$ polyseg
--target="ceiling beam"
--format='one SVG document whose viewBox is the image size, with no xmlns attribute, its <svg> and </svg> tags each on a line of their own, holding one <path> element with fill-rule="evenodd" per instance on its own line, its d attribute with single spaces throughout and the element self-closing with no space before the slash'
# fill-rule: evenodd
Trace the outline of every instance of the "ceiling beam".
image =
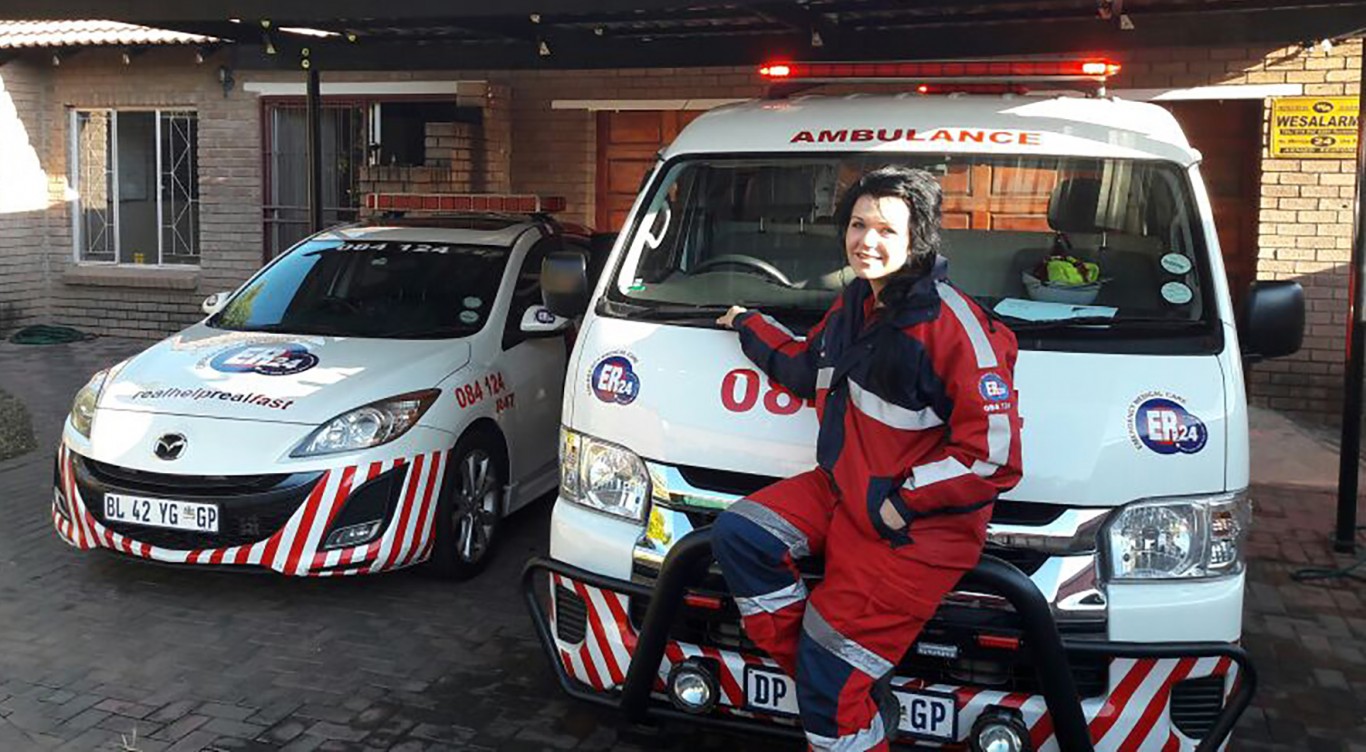
<svg viewBox="0 0 1366 752">
<path fill-rule="evenodd" d="M 869 28 L 814 50 L 807 35 L 799 32 L 659 37 L 653 40 L 548 30 L 545 37 L 551 54 L 538 54 L 537 44 L 527 41 L 436 41 L 427 43 L 364 38 L 355 44 L 325 40 L 311 41 L 312 58 L 321 70 L 470 69 L 528 68 L 569 69 L 753 65 L 780 57 L 798 60 L 864 60 L 958 58 L 975 56 L 1091 52 L 1110 52 L 1159 47 L 1237 45 L 1271 49 L 1302 41 L 1323 39 L 1366 28 L 1366 1 L 1348 7 L 1259 11 L 1251 14 L 1221 14 L 1219 23 L 1192 23 L 1188 16 L 1135 16 L 1135 29 L 1127 31 L 1097 19 L 985 24 L 880 30 Z M 238 51 L 239 68 L 296 67 L 293 55 L 261 56 L 258 44 L 246 43 Z"/>
<path fill-rule="evenodd" d="M 164 0 L 5 0 L 0 6 L 0 20 L 62 20 L 91 18 L 143 23 L 156 19 L 172 22 L 218 22 L 230 18 L 271 18 L 290 25 L 306 25 L 306 19 L 377 19 L 407 21 L 464 18 L 493 18 L 551 12 L 561 15 L 581 13 L 646 12 L 678 8 L 682 0 L 554 0 L 553 4 L 545 0 L 403 0 L 330 0 L 325 5 L 312 0 L 195 0 L 191 2 L 168 2 Z M 725 7 L 735 4 L 711 0 L 687 0 L 690 7 Z"/>
</svg>

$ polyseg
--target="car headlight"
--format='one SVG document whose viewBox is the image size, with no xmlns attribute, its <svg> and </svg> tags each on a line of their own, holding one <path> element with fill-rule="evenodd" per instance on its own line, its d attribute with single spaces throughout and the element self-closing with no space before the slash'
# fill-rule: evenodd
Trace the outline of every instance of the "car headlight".
<svg viewBox="0 0 1366 752">
<path fill-rule="evenodd" d="M 1203 497 L 1185 497 L 1144 500 L 1127 505 L 1114 513 L 1102 533 L 1111 580 L 1191 579 L 1219 577 L 1237 574 L 1244 569 L 1244 543 L 1251 521 L 1251 502 L 1243 492 Z"/>
<path fill-rule="evenodd" d="M 94 374 L 88 382 L 79 390 L 74 399 L 70 413 L 70 419 L 74 428 L 82 435 L 89 439 L 96 408 L 99 398 L 108 379 L 110 369 L 104 369 Z"/>
<path fill-rule="evenodd" d="M 650 491 L 649 476 L 643 461 L 634 453 L 622 447 L 562 428 L 560 440 L 561 480 L 561 494 L 568 500 L 598 511 L 637 521 L 643 520 Z"/>
<path fill-rule="evenodd" d="M 291 457 L 307 457 L 369 448 L 393 441 L 408 431 L 435 401 L 441 392 L 434 389 L 394 396 L 360 407 L 333 418 L 308 435 L 291 453 Z"/>
</svg>

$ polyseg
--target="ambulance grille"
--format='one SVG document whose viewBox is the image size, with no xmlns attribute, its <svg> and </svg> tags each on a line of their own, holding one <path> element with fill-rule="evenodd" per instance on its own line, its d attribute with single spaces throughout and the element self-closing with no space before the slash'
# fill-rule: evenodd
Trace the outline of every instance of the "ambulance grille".
<svg viewBox="0 0 1366 752">
<path fill-rule="evenodd" d="M 1225 677 L 1221 674 L 1202 678 L 1186 680 L 1178 683 L 1172 688 L 1169 713 L 1172 723 L 1186 736 L 1193 739 L 1202 739 L 1208 734 L 1223 709 Z"/>
<path fill-rule="evenodd" d="M 585 602 L 575 591 L 556 584 L 554 588 L 555 608 L 554 616 L 556 634 L 560 640 L 570 644 L 582 642 L 586 635 L 587 611 Z"/>
<path fill-rule="evenodd" d="M 776 477 L 692 466 L 676 465 L 676 469 L 689 484 L 700 489 L 742 497 L 747 496 L 781 479 Z M 999 524 L 1041 526 L 1051 523 L 1069 509 L 1067 505 L 1029 501 L 1025 502 L 1004 500 L 998 500 L 993 507 L 992 522 Z"/>
</svg>

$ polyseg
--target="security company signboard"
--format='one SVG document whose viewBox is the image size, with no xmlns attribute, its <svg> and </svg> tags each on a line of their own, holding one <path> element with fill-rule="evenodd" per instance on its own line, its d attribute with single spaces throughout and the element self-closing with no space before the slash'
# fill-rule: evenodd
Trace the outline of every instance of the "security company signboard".
<svg viewBox="0 0 1366 752">
<path fill-rule="evenodd" d="M 1270 150 L 1271 156 L 1277 158 L 1309 159 L 1320 158 L 1355 159 L 1357 148 L 1359 101 L 1357 97 L 1284 97 L 1273 99 Z"/>
</svg>

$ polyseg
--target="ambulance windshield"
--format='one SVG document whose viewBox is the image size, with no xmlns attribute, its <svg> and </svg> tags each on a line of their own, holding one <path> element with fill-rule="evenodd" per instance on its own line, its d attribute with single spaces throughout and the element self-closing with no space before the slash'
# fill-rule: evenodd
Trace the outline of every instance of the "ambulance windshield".
<svg viewBox="0 0 1366 752">
<path fill-rule="evenodd" d="M 783 157 L 684 160 L 674 163 L 652 189 L 636 224 L 627 230 L 626 254 L 612 278 L 605 304 L 606 314 L 704 325 L 708 316 L 733 304 L 770 311 L 798 330 L 811 325 L 854 276 L 845 261 L 841 229 L 835 226 L 836 205 L 845 188 L 863 172 L 894 161 L 929 170 L 939 178 L 945 194 L 942 245 L 951 281 L 1017 328 L 1127 328 L 1131 325 L 1187 327 L 1215 316 L 1203 235 L 1186 174 L 1175 164 L 1147 161 L 1057 157 L 863 155 L 844 157 Z"/>
</svg>

